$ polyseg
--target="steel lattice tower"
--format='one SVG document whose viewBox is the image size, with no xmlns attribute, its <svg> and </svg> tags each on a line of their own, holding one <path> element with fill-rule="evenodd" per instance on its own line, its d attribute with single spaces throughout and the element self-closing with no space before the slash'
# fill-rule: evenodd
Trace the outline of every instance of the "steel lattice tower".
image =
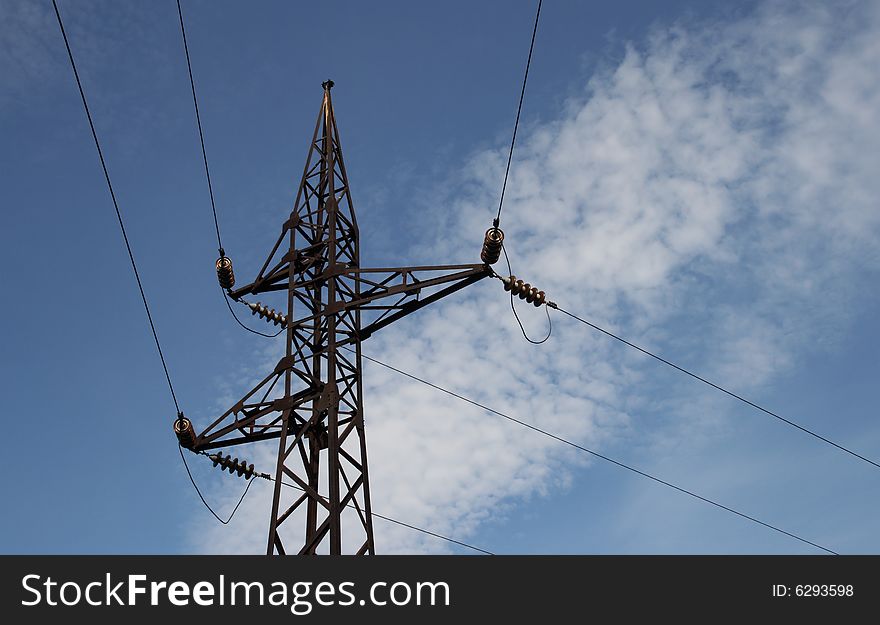
<svg viewBox="0 0 880 625">
<path fill-rule="evenodd" d="M 323 98 L 294 207 L 268 257 L 252 283 L 228 292 L 233 299 L 274 291 L 287 291 L 287 315 L 250 303 L 252 310 L 286 328 L 286 354 L 261 382 L 198 435 L 190 429 L 178 434 L 183 445 L 196 452 L 278 438 L 278 449 L 267 549 L 268 554 L 294 553 L 279 532 L 294 512 L 305 508 L 305 533 L 296 553 L 374 553 L 363 404 L 361 343 L 376 331 L 417 310 L 494 273 L 488 264 L 379 268 L 360 267 L 359 230 L 349 188 L 331 96 L 332 80 L 324 83 Z M 284 386 L 279 398 L 279 382 Z"/>
</svg>

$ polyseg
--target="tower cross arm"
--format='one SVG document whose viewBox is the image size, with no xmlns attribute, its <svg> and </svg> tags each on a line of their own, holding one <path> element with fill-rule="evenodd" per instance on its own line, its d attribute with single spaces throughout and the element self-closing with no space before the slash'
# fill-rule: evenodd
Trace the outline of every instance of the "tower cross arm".
<svg viewBox="0 0 880 625">
<path fill-rule="evenodd" d="M 294 277 L 293 290 L 301 302 L 312 305 L 303 307 L 304 315 L 292 320 L 293 329 L 309 327 L 317 321 L 330 316 L 339 318 L 362 312 L 367 313 L 364 323 L 360 324 L 352 340 L 365 339 L 373 333 L 395 321 L 493 274 L 491 267 L 485 264 L 470 264 L 365 268 L 337 262 L 331 263 L 323 269 L 314 265 L 306 267 Z M 232 293 L 233 297 L 270 290 L 289 290 L 289 278 L 275 283 L 272 289 L 265 289 L 265 281 L 258 287 L 247 285 Z M 334 285 L 336 296 L 333 301 L 314 306 L 316 295 L 330 283 Z M 288 325 L 290 319 L 284 318 L 284 326 Z"/>
<path fill-rule="evenodd" d="M 342 317 L 355 312 L 368 313 L 352 340 L 368 338 L 374 332 L 405 316 L 494 274 L 490 266 L 482 263 L 470 264 L 364 268 L 341 262 L 296 265 L 292 266 L 293 280 L 292 291 L 297 294 L 298 301 L 307 304 L 302 310 L 304 314 L 292 320 L 292 328 L 306 328 L 318 320 L 331 316 Z M 287 275 L 268 280 L 260 279 L 229 293 L 236 300 L 245 295 L 290 290 L 290 271 L 286 271 Z M 316 306 L 316 295 L 332 281 L 337 295 L 332 302 L 322 302 Z M 284 317 L 283 325 L 287 327 L 290 318 Z"/>
<path fill-rule="evenodd" d="M 485 264 L 470 264 L 383 268 L 342 268 L 337 275 L 354 286 L 352 293 L 325 309 L 328 315 L 356 309 L 363 311 L 375 310 L 381 312 L 378 318 L 360 328 L 359 339 L 368 338 L 371 334 L 397 320 L 485 278 L 494 274 L 492 268 Z"/>
</svg>

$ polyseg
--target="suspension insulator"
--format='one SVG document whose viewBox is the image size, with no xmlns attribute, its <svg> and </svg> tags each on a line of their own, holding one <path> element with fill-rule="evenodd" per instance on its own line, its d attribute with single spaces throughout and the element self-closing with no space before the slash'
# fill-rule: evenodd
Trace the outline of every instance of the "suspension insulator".
<svg viewBox="0 0 880 625">
<path fill-rule="evenodd" d="M 253 315 L 257 315 L 271 322 L 276 326 L 281 325 L 281 327 L 286 328 L 287 326 L 287 316 L 275 310 L 262 305 L 260 302 L 255 303 L 247 303 L 247 305 L 251 310 Z"/>
<path fill-rule="evenodd" d="M 546 300 L 546 296 L 544 292 L 512 275 L 508 278 L 502 278 L 504 285 L 504 289 L 539 308 Z"/>
<path fill-rule="evenodd" d="M 227 470 L 231 474 L 235 474 L 246 479 L 250 479 L 255 473 L 254 464 L 248 464 L 243 460 L 241 461 L 237 458 L 233 458 L 229 455 L 224 456 L 220 453 L 207 455 L 212 461 L 214 467 L 220 466 L 221 470 Z"/>
<path fill-rule="evenodd" d="M 504 234 L 499 228 L 493 227 L 486 232 L 481 253 L 481 260 L 487 264 L 493 264 L 499 260 L 502 249 Z"/>
<path fill-rule="evenodd" d="M 195 446 L 196 436 L 191 421 L 186 418 L 179 418 L 174 421 L 173 429 L 181 445 L 189 450 Z"/>
<path fill-rule="evenodd" d="M 230 289 L 235 285 L 235 281 L 232 260 L 224 255 L 222 255 L 216 262 L 216 270 L 219 282 L 222 288 L 226 289 Z"/>
</svg>

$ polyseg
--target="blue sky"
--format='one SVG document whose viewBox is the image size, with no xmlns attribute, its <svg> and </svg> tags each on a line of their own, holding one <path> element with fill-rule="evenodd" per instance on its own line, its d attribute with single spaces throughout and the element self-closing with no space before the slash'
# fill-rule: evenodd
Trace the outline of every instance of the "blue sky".
<svg viewBox="0 0 880 625">
<path fill-rule="evenodd" d="M 543 9 L 503 221 L 515 271 L 563 305 L 873 459 L 880 458 L 876 400 L 880 251 L 880 69 L 880 11 L 876 2 L 800 3 L 645 2 L 587 3 L 547 0 Z M 202 508 L 180 464 L 171 428 L 174 412 L 49 2 L 6 1 L 0 5 L 0 172 L 3 196 L 0 260 L 7 287 L 0 313 L 6 435 L 0 553 L 199 553 L 263 551 L 270 489 L 257 483 L 233 523 L 223 528 Z M 474 262 L 497 201 L 535 7 L 532 2 L 239 3 L 186 1 L 183 5 L 224 244 L 242 281 L 258 269 L 292 203 L 325 78 L 335 80 L 334 101 L 367 265 Z M 880 472 L 556 314 L 553 339 L 538 348 L 522 340 L 498 283 L 485 281 L 369 339 L 369 354 L 842 553 L 877 553 Z M 808 546 L 583 455 L 367 364 L 366 413 L 374 510 L 503 553 L 814 553 Z M 277 357 L 279 345 L 244 332 L 229 318 L 212 273 L 216 248 L 175 4 L 75 0 L 60 5 L 183 411 L 200 423 L 227 408 Z M 448 544 L 377 521 L 378 552 L 446 553 Z M 221 512 L 230 509 L 244 484 L 192 461 L 197 477 Z M 536 334 L 543 330 L 544 314 L 524 310 L 524 323 Z M 251 459 L 267 467 L 274 450 L 260 448 Z"/>
</svg>

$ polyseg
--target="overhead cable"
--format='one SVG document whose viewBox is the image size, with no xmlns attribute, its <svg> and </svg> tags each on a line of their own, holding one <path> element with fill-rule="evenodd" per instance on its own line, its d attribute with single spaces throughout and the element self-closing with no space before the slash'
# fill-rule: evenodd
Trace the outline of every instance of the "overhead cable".
<svg viewBox="0 0 880 625">
<path fill-rule="evenodd" d="M 498 228 L 500 221 L 506 187 L 510 170 L 516 138 L 526 87 L 532 55 L 538 27 L 542 3 L 542 0 L 539 0 L 535 17 L 533 31 L 531 38 L 530 46 L 516 116 L 508 158 L 496 217 L 493 223 L 495 228 Z"/>
<path fill-rule="evenodd" d="M 758 404 L 668 360 L 613 333 L 554 304 L 553 308 L 566 315 L 618 341 L 679 371 L 764 413 L 819 440 L 836 448 L 875 467 L 880 469 L 880 464 L 856 452 L 817 433 Z"/>
<path fill-rule="evenodd" d="M 177 0 L 177 6 L 182 37 L 187 66 L 191 87 L 196 118 L 205 170 L 217 240 L 218 250 L 221 256 L 225 256 L 225 252 L 222 244 L 215 202 L 209 169 L 199 109 L 191 63 L 187 42 L 184 20 L 182 13 L 181 2 Z"/>
<path fill-rule="evenodd" d="M 132 250 L 126 231 L 120 210 L 94 124 L 70 45 L 56 0 L 52 0 L 53 6 L 64 41 L 73 73 L 82 101 L 91 132 L 118 221 L 147 317 L 169 388 L 178 416 L 182 415 L 161 346 Z"/>
<path fill-rule="evenodd" d="M 245 470 L 244 474 L 247 478 L 247 484 L 240 498 L 227 519 L 222 519 L 208 503 L 196 483 L 191 473 L 181 448 L 179 448 L 181 457 L 190 479 L 203 504 L 219 522 L 225 525 L 229 523 L 239 508 L 254 480 L 258 477 L 274 482 L 278 480 L 268 474 L 258 472 L 253 470 L 253 464 L 250 465 L 250 471 Z M 371 511 L 372 516 L 445 541 L 488 555 L 494 555 L 492 552 L 462 541 L 454 539 L 444 535 Z M 229 467 L 220 459 L 216 459 L 205 452 L 199 453 L 214 461 L 214 466 Z M 297 485 L 280 480 L 282 485 L 305 492 L 303 488 Z M 358 509 L 353 503 L 347 503 L 346 508 Z M 233 468 L 238 467 L 237 458 L 233 462 Z M 233 469 L 229 469 L 232 474 Z"/>
<path fill-rule="evenodd" d="M 371 511 L 371 516 L 414 530 L 472 550 L 487 555 L 495 555 L 494 553 L 476 546 L 446 536 L 411 524 L 406 523 L 390 517 Z M 297 485 L 282 481 L 282 485 L 290 487 L 305 492 L 304 489 Z M 347 503 L 346 507 L 357 509 L 352 503 Z"/>
<path fill-rule="evenodd" d="M 413 380 L 433 388 L 505 419 L 526 428 L 622 468 L 718 508 L 792 538 L 833 555 L 838 555 L 835 551 L 788 531 L 720 503 L 631 466 L 545 430 L 513 417 L 500 411 L 388 364 L 366 355 L 362 354 L 363 358 Z"/>
<path fill-rule="evenodd" d="M 200 112 L 186 35 L 185 23 L 180 0 L 177 0 L 177 7 L 184 51 L 190 83 L 194 108 L 204 165 L 218 247 L 221 258 L 225 257 L 225 252 L 222 243 L 216 206 L 206 151 L 203 129 L 200 118 Z M 231 305 L 226 290 L 223 290 L 224 300 L 229 311 L 237 323 L 248 332 L 267 338 L 273 338 L 278 336 L 284 328 L 273 334 L 265 333 L 251 328 L 242 322 Z"/>
</svg>

